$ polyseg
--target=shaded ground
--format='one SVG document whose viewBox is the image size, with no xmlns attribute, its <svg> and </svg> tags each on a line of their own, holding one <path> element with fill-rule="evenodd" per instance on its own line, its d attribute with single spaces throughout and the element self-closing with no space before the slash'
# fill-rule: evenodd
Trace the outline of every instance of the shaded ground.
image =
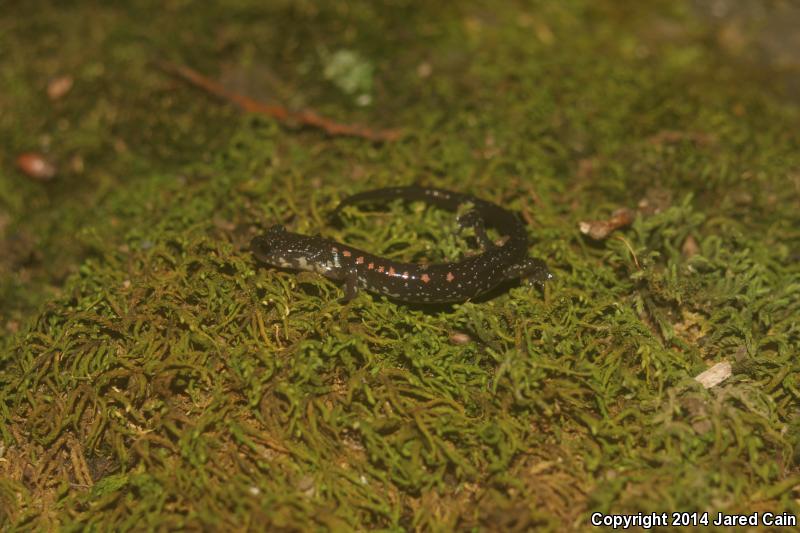
<svg viewBox="0 0 800 533">
<path fill-rule="evenodd" d="M 632 9 L 627 2 L 575 2 L 462 3 L 455 9 L 398 1 L 387 5 L 295 2 L 138 3 L 129 8 L 80 3 L 67 10 L 42 2 L 14 3 L 0 14 L 0 134 L 4 149 L 0 167 L 0 524 L 9 528 L 288 527 L 523 530 L 533 526 L 587 527 L 590 512 L 800 512 L 799 326 L 800 156 L 792 85 L 728 46 L 713 6 L 669 1 Z M 464 244 L 453 237 L 453 215 L 416 206 L 353 215 L 345 229 L 329 228 L 323 216 L 344 196 L 370 187 L 417 182 L 472 192 L 522 212 L 535 239 L 531 254 L 545 258 L 558 277 L 543 291 L 517 286 L 489 300 L 442 308 L 410 308 L 366 295 L 343 307 L 338 286 L 317 277 L 257 268 L 245 245 L 263 227 L 280 219 L 297 231 L 324 234 L 395 257 L 456 257 Z M 339 120 L 407 130 L 404 140 L 386 146 L 285 128 L 264 117 L 243 116 L 154 68 L 159 58 L 189 64 L 258 99 L 319 111 Z M 621 205 L 638 211 L 633 226 L 597 244 L 579 234 L 578 221 L 606 217 Z M 54 180 L 37 183 L 14 168 L 14 157 L 24 151 L 42 152 L 59 167 Z M 708 391 L 692 378 L 721 360 L 733 363 L 733 376 Z M 70 76 L 73 87 L 57 99 L 47 97 L 48 82 Z"/>
</svg>

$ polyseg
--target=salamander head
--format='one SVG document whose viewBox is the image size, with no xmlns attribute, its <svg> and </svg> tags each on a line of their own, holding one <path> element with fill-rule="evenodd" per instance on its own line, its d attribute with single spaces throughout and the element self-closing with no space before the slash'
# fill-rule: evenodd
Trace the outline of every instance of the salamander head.
<svg viewBox="0 0 800 533">
<path fill-rule="evenodd" d="M 553 279 L 553 275 L 549 270 L 546 264 L 542 260 L 534 258 L 526 258 L 520 262 L 510 267 L 506 271 L 506 279 L 526 278 L 528 282 L 541 286 L 548 280 Z"/>
<path fill-rule="evenodd" d="M 281 225 L 273 225 L 264 235 L 256 237 L 251 241 L 251 250 L 256 258 L 261 262 L 277 267 L 304 270 L 314 270 L 320 254 L 325 250 L 322 237 L 316 236 L 310 236 L 289 232 Z"/>
</svg>

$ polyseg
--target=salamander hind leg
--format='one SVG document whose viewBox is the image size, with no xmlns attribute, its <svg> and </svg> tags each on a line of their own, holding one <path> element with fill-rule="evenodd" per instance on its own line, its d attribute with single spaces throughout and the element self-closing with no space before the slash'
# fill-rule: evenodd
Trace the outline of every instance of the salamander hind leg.
<svg viewBox="0 0 800 533">
<path fill-rule="evenodd" d="M 345 286 L 344 285 L 345 295 L 340 299 L 340 303 L 347 303 L 354 299 L 358 294 L 358 273 L 356 268 L 354 267 L 348 269 L 344 276 Z"/>
<path fill-rule="evenodd" d="M 525 278 L 530 283 L 538 285 L 542 285 L 547 281 L 553 278 L 553 274 L 549 270 L 546 264 L 542 260 L 534 258 L 525 258 L 519 263 L 509 266 L 505 272 L 506 279 L 511 280 L 519 278 Z"/>
<path fill-rule="evenodd" d="M 479 211 L 473 209 L 458 217 L 458 222 L 462 230 L 471 228 L 473 229 L 478 246 L 483 251 L 490 249 L 497 247 L 496 246 L 487 235 L 484 220 Z"/>
</svg>

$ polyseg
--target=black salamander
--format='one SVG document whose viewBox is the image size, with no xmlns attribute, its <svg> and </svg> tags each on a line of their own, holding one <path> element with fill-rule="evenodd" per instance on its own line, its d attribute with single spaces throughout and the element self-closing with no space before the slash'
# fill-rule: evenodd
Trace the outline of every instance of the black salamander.
<svg viewBox="0 0 800 533">
<path fill-rule="evenodd" d="M 482 294 L 509 280 L 523 277 L 540 284 L 553 277 L 545 263 L 538 259 L 528 257 L 528 241 L 525 227 L 516 215 L 492 203 L 468 195 L 440 189 L 416 187 L 398 187 L 372 190 L 353 195 L 343 200 L 333 213 L 336 218 L 343 207 L 355 204 L 385 202 L 397 199 L 408 201 L 419 200 L 454 212 L 461 204 L 470 203 L 475 207 L 458 220 L 462 227 L 473 227 L 479 244 L 484 252 L 457 262 L 425 264 L 395 262 L 319 236 L 309 236 L 290 232 L 280 225 L 272 226 L 265 235 L 254 238 L 251 244 L 252 252 L 259 261 L 277 267 L 313 271 L 329 278 L 345 282 L 345 302 L 354 298 L 360 289 L 385 295 L 393 299 L 410 303 L 443 303 L 462 302 Z M 508 238 L 501 246 L 494 245 L 485 233 L 484 224 L 494 227 Z"/>
</svg>

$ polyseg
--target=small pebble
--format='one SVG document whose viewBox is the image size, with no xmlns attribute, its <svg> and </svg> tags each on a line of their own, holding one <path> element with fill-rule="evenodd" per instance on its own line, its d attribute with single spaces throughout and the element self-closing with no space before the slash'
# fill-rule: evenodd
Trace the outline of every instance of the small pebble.
<svg viewBox="0 0 800 533">
<path fill-rule="evenodd" d="M 47 181 L 55 177 L 57 171 L 55 166 L 51 161 L 41 154 L 33 152 L 26 152 L 19 155 L 16 159 L 16 165 L 23 173 L 32 178 L 41 181 Z"/>
<path fill-rule="evenodd" d="M 418 65 L 416 70 L 419 78 L 424 79 L 429 77 L 432 73 L 433 69 L 430 63 L 424 62 Z"/>
<path fill-rule="evenodd" d="M 453 332 L 449 338 L 450 342 L 455 345 L 466 345 L 472 341 L 471 337 L 467 334 L 462 332 Z"/>
<path fill-rule="evenodd" d="M 52 79 L 47 86 L 47 93 L 49 98 L 54 101 L 61 99 L 64 96 L 71 90 L 74 81 L 72 77 L 68 75 L 63 75 Z"/>
<path fill-rule="evenodd" d="M 692 235 L 688 235 L 684 241 L 681 248 L 682 254 L 687 259 L 692 257 L 699 253 L 700 249 L 699 245 L 696 240 Z"/>
</svg>

